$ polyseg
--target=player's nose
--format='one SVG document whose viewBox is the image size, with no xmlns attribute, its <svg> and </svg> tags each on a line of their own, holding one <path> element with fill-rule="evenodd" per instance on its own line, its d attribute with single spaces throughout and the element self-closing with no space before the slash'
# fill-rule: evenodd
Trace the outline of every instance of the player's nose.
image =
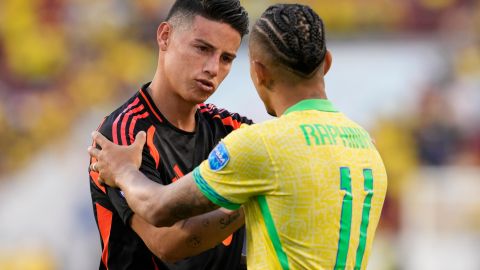
<svg viewBox="0 0 480 270">
<path fill-rule="evenodd" d="M 203 70 L 204 72 L 208 74 L 212 77 L 216 77 L 218 74 L 220 66 L 220 61 L 219 57 L 215 56 L 211 56 L 213 57 L 209 57 L 205 63 Z"/>
</svg>

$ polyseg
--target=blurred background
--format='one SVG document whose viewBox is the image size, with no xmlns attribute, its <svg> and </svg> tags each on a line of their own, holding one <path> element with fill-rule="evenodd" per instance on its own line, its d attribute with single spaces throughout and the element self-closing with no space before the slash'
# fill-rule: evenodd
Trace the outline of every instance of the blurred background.
<svg viewBox="0 0 480 270">
<path fill-rule="evenodd" d="M 313 0 L 295 2 L 311 5 L 325 19 L 329 48 L 334 56 L 333 66 L 326 78 L 328 96 L 338 108 L 370 131 L 385 161 L 389 176 L 389 189 L 368 270 L 399 269 L 480 269 L 480 91 L 480 0 L 407 0 L 399 1 L 377 0 Z M 110 0 L 0 0 L 0 269 L 44 270 L 57 269 L 97 269 L 100 256 L 100 242 L 93 215 L 89 191 L 87 147 L 90 143 L 90 132 L 98 126 L 103 118 L 121 104 L 153 76 L 157 60 L 156 29 L 173 2 L 165 0 L 140 0 L 132 1 Z M 230 74 L 209 102 L 249 116 L 258 122 L 269 119 L 249 79 L 247 49 L 244 43 Z M 241 0 L 253 20 L 275 1 Z"/>
</svg>

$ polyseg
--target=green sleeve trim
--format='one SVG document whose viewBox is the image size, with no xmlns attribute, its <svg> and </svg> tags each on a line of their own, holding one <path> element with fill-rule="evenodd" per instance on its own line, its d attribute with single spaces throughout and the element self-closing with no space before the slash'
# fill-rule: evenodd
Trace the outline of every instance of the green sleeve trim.
<svg viewBox="0 0 480 270">
<path fill-rule="evenodd" d="M 257 196 L 258 201 L 264 221 L 269 235 L 277 255 L 278 259 L 283 270 L 289 270 L 288 257 L 283 249 L 271 214 L 265 196 Z"/>
<path fill-rule="evenodd" d="M 197 186 L 200 190 L 209 200 L 215 204 L 230 210 L 235 210 L 239 209 L 241 205 L 231 202 L 223 197 L 214 190 L 205 180 L 201 175 L 199 167 L 195 168 L 193 173 L 193 177 Z"/>
</svg>

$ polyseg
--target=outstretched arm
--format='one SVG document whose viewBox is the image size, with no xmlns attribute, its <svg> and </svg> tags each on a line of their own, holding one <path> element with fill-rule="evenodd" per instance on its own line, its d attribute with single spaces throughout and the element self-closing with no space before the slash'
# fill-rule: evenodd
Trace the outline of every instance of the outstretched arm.
<svg viewBox="0 0 480 270">
<path fill-rule="evenodd" d="M 101 150 L 91 147 L 88 150 L 91 156 L 96 158 L 97 162 L 92 164 L 92 170 L 98 171 L 101 181 L 110 186 L 120 188 L 123 192 L 128 203 L 134 212 L 151 224 L 158 227 L 165 226 L 170 226 L 180 220 L 216 209 L 219 207 L 208 200 L 198 188 L 194 181 L 192 173 L 188 174 L 172 184 L 165 186 L 151 181 L 138 170 L 140 166 L 142 157 L 141 156 L 142 150 L 145 143 L 145 132 L 139 132 L 136 137 L 135 142 L 129 146 L 120 146 L 111 142 L 98 132 L 94 132 L 92 136 L 95 141 L 101 148 Z"/>
<path fill-rule="evenodd" d="M 211 211 L 219 207 L 213 203 L 201 193 L 194 181 L 192 172 L 186 175 L 177 181 L 169 185 L 164 186 L 151 181 L 143 175 L 140 171 L 131 169 L 116 180 L 114 185 L 118 186 L 124 193 L 127 201 L 132 210 L 151 224 L 158 227 L 165 226 L 171 226 L 177 221 Z"/>
</svg>

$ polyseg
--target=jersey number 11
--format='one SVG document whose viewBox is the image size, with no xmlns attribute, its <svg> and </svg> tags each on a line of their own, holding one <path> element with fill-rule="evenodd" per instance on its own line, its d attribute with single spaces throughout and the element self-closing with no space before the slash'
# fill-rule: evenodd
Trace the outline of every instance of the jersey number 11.
<svg viewBox="0 0 480 270">
<path fill-rule="evenodd" d="M 336 263 L 334 269 L 345 269 L 348 253 L 352 219 L 352 192 L 350 168 L 346 167 L 340 167 L 340 183 L 341 189 L 347 191 L 343 199 L 342 206 L 339 237 Z M 364 189 L 366 192 L 366 196 L 363 204 L 361 225 L 360 226 L 360 231 L 359 242 L 356 253 L 354 270 L 356 270 L 361 268 L 363 258 L 365 251 L 367 236 L 367 231 L 369 222 L 369 218 L 373 193 L 373 175 L 371 169 L 363 169 L 364 183 Z"/>
</svg>

